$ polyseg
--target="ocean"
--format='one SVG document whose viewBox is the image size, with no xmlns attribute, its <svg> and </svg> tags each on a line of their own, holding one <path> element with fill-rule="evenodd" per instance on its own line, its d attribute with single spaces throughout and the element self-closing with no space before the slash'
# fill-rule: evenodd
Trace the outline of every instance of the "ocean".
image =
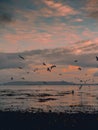
<svg viewBox="0 0 98 130">
<path fill-rule="evenodd" d="M 67 112 L 71 113 L 78 112 L 94 112 L 98 111 L 98 86 L 83 86 L 80 90 L 79 87 L 81 86 L 69 85 L 38 85 L 34 86 L 30 85 L 20 85 L 22 86 L 16 85 L 10 85 L 2 86 L 4 85 L 0 86 L 0 110 L 5 111 L 29 111 L 33 112 L 42 111 L 49 112 L 47 111 L 60 112 Z"/>
</svg>

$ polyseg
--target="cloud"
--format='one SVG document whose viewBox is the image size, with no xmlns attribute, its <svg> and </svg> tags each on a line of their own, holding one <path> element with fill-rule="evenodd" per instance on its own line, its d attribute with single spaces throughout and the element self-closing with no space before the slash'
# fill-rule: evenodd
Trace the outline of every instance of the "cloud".
<svg viewBox="0 0 98 130">
<path fill-rule="evenodd" d="M 47 62 L 47 64 L 53 64 L 65 66 L 66 65 L 79 66 L 89 68 L 87 67 L 92 67 L 96 68 L 97 66 L 96 55 L 97 57 L 98 51 L 98 45 L 93 43 L 89 42 L 89 44 L 86 42 L 82 43 L 84 44 L 80 43 L 82 44 L 79 43 L 79 45 L 77 49 L 76 46 L 61 48 L 50 49 L 36 50 L 28 51 L 20 53 L 1 53 L 0 56 L 0 69 L 14 68 L 18 68 L 20 66 L 24 66 L 22 67 L 28 68 L 29 65 L 38 65 L 43 63 L 41 62 Z M 19 54 L 25 57 L 26 60 L 22 61 L 21 60 L 18 56 Z M 78 60 L 78 63 L 75 63 L 74 60 Z M 94 51 L 92 51 L 93 49 L 94 47 Z"/>
<path fill-rule="evenodd" d="M 88 16 L 95 19 L 98 19 L 98 0 L 88 0 L 87 4 L 86 5 L 86 11 L 89 13 Z"/>
<path fill-rule="evenodd" d="M 93 18 L 98 20 L 98 11 L 94 11 L 90 13 L 89 16 Z"/>
<path fill-rule="evenodd" d="M 5 14 L 7 13 L 3 14 L 0 14 L 0 23 L 9 23 L 13 21 L 12 16 L 9 14 Z"/>
<path fill-rule="evenodd" d="M 65 80 L 65 75 L 67 76 L 66 81 L 68 78 L 68 81 L 78 75 L 78 77 L 83 78 L 83 77 L 86 72 L 90 75 L 93 75 L 97 70 L 97 66 L 98 62 L 96 61 L 96 57 L 98 53 L 98 52 L 89 53 L 80 46 L 81 50 L 82 51 L 77 54 L 77 50 L 73 47 L 60 48 L 50 49 L 37 50 L 27 51 L 19 53 L 0 53 L 0 71 L 1 75 L 3 75 L 0 81 L 2 80 L 5 81 L 5 76 L 6 78 L 6 82 L 7 80 L 9 81 L 11 76 L 15 76 L 15 80 L 21 80 L 21 77 L 24 76 L 26 77 L 26 80 L 36 80 L 40 79 L 44 81 L 45 80 L 50 80 L 48 79 L 55 80 L 59 80 L 59 78 L 58 74 L 62 73 L 62 79 L 64 78 Z M 52 73 L 47 72 L 47 70 L 46 68 L 52 64 L 54 64 L 57 66 L 52 72 Z M 24 56 L 25 60 L 20 59 L 18 55 Z M 38 68 L 38 72 L 35 73 L 32 71 L 36 68 Z M 79 71 L 78 69 L 79 65 L 82 69 L 82 71 Z M 42 66 L 44 61 L 47 65 L 47 66 Z M 23 67 L 23 69 L 21 70 L 17 67 Z M 29 70 L 30 74 L 26 74 Z M 78 62 L 73 62 L 76 60 L 78 60 Z M 33 73 L 34 74 L 34 78 L 33 75 Z M 71 75 L 71 77 L 68 76 Z"/>
<path fill-rule="evenodd" d="M 86 3 L 86 8 L 88 11 L 97 10 L 98 10 L 97 6 L 98 8 L 98 0 L 88 0 L 87 5 Z"/>
<path fill-rule="evenodd" d="M 50 0 L 43 0 L 43 3 L 47 5 L 45 6 L 47 6 L 50 13 L 51 14 L 48 13 L 49 16 L 63 16 L 74 15 L 78 13 L 80 13 L 65 3 L 57 2 L 52 1 L 54 0 L 48 1 Z M 51 9 L 51 13 L 50 11 Z"/>
<path fill-rule="evenodd" d="M 74 8 L 73 4 L 71 4 L 71 5 L 66 2 L 60 2 L 62 1 L 57 2 L 52 0 L 51 1 L 45 0 L 40 0 L 36 1 L 36 6 L 34 7 L 35 3 L 32 0 L 24 2 L 23 0 L 20 2 L 19 0 L 11 3 L 14 3 L 13 6 L 7 3 L 8 4 L 3 5 L 3 11 L 6 12 L 3 14 L 7 14 L 8 11 L 8 16 L 12 16 L 8 19 L 6 17 L 2 18 L 2 23 L 12 23 L 5 27 L 7 28 L 2 28 L 1 32 L 0 43 L 1 50 L 8 52 L 15 52 L 19 50 L 23 51 L 26 50 L 50 48 L 60 47 L 68 45 L 69 46 L 75 42 L 84 39 L 88 39 L 97 37 L 98 33 L 94 34 L 96 33 L 94 31 L 89 29 L 87 30 L 85 26 L 84 27 L 86 21 L 82 22 L 83 18 L 83 17 L 76 16 L 79 12 L 79 8 Z M 73 16 L 68 19 L 66 17 L 71 15 L 75 15 L 75 17 Z M 77 54 L 78 54 L 82 51 L 81 50 L 77 50 Z M 77 23 L 70 22 L 71 19 L 76 21 L 73 21 Z M 14 20 L 15 18 L 15 22 L 11 22 Z M 8 9 L 4 7 L 7 7 L 8 5 Z M 81 25 L 80 24 L 79 22 L 81 22 Z M 10 7 L 12 6 L 13 8 Z"/>
<path fill-rule="evenodd" d="M 1 59 L 0 65 L 0 69 L 5 69 L 18 68 L 20 66 L 24 67 L 26 65 L 24 63 L 19 60 L 18 55 L 19 54 L 10 54 L 4 53 L 0 53 L 0 61 Z"/>
<path fill-rule="evenodd" d="M 72 22 L 83 22 L 83 19 L 79 18 L 72 20 Z"/>
<path fill-rule="evenodd" d="M 92 75 L 95 77 L 98 77 L 98 72 L 96 72 Z"/>
</svg>

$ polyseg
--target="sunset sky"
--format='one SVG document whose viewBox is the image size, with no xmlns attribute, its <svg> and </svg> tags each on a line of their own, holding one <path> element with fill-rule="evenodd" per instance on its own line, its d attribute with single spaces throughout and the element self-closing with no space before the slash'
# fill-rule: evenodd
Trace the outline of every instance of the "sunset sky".
<svg viewBox="0 0 98 130">
<path fill-rule="evenodd" d="M 25 81 L 31 80 L 29 81 L 46 80 L 63 80 L 67 81 L 78 82 L 77 78 L 82 79 L 86 79 L 93 78 L 97 83 L 98 77 L 98 61 L 96 61 L 96 56 L 98 56 L 98 0 L 0 0 L 0 59 L 0 82 L 5 82 L 10 81 L 10 76 L 14 77 L 14 80 L 23 80 L 20 78 L 25 77 Z M 47 67 L 49 67 L 55 63 L 57 67 L 52 70 L 52 72 L 47 72 Z M 25 60 L 19 59 L 19 54 L 23 56 Z M 37 72 L 33 72 L 35 68 L 39 68 Z M 46 67 L 42 64 L 44 61 L 47 65 Z M 20 66 L 24 68 L 21 71 L 19 68 Z M 77 70 L 80 66 L 83 70 Z M 74 62 L 74 60 L 78 60 L 78 62 Z M 27 74 L 28 70 L 31 73 Z M 92 83 L 92 80 L 88 81 Z"/>
</svg>

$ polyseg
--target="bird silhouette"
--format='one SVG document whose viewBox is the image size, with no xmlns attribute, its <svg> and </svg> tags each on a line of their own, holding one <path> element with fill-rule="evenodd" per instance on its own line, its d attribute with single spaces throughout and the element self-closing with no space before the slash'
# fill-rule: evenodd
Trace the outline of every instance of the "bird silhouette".
<svg viewBox="0 0 98 130">
<path fill-rule="evenodd" d="M 98 61 L 98 56 L 96 56 L 96 60 Z"/>
<path fill-rule="evenodd" d="M 25 80 L 25 78 L 23 76 L 21 79 Z"/>
<path fill-rule="evenodd" d="M 19 55 L 18 54 L 19 58 L 20 58 L 24 60 L 25 58 L 23 56 Z"/>
<path fill-rule="evenodd" d="M 74 95 L 74 90 L 72 90 L 72 95 Z"/>
<path fill-rule="evenodd" d="M 78 62 L 78 60 L 74 60 L 74 62 Z"/>
<path fill-rule="evenodd" d="M 83 82 L 81 79 L 80 82 Z"/>
<path fill-rule="evenodd" d="M 81 89 L 83 85 L 81 84 L 79 88 L 80 89 Z"/>
<path fill-rule="evenodd" d="M 11 80 L 13 80 L 13 77 L 11 77 Z"/>
<path fill-rule="evenodd" d="M 51 70 L 48 66 L 47 71 L 51 72 Z"/>
<path fill-rule="evenodd" d="M 53 69 L 52 68 L 56 67 L 56 65 L 53 65 L 49 68 Z"/>
<path fill-rule="evenodd" d="M 46 63 L 44 62 L 43 61 L 43 65 L 46 66 Z"/>
<path fill-rule="evenodd" d="M 83 69 L 79 67 L 78 70 L 82 70 Z"/>
<path fill-rule="evenodd" d="M 20 69 L 24 69 L 22 67 L 18 67 Z"/>
<path fill-rule="evenodd" d="M 60 73 L 59 75 L 61 76 L 63 74 Z"/>
</svg>

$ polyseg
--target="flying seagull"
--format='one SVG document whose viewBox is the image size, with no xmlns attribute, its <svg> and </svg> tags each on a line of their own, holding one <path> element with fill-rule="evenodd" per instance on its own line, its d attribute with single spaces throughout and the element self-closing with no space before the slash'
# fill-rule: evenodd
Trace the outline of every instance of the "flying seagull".
<svg viewBox="0 0 98 130">
<path fill-rule="evenodd" d="M 19 58 L 20 58 L 24 60 L 25 58 L 23 56 L 19 55 L 18 54 Z"/>
<path fill-rule="evenodd" d="M 13 77 L 11 77 L 11 80 L 13 80 Z"/>
<path fill-rule="evenodd" d="M 80 89 L 81 89 L 83 85 L 81 84 L 79 88 Z"/>
<path fill-rule="evenodd" d="M 17 67 L 20 69 L 22 69 L 22 67 Z"/>
<path fill-rule="evenodd" d="M 78 60 L 74 60 L 74 62 L 78 62 Z"/>
<path fill-rule="evenodd" d="M 25 80 L 25 78 L 23 76 L 21 79 Z"/>
<path fill-rule="evenodd" d="M 51 72 L 51 70 L 48 66 L 47 71 Z"/>
<path fill-rule="evenodd" d="M 78 70 L 82 70 L 79 66 Z"/>
<path fill-rule="evenodd" d="M 56 65 L 52 65 L 51 68 L 51 69 L 55 67 L 56 67 Z"/>
<path fill-rule="evenodd" d="M 60 76 L 63 74 L 59 73 Z"/>
<path fill-rule="evenodd" d="M 96 56 L 96 60 L 98 61 L 98 56 Z"/>
<path fill-rule="evenodd" d="M 43 61 L 43 65 L 46 66 L 46 63 L 44 62 Z"/>
</svg>

